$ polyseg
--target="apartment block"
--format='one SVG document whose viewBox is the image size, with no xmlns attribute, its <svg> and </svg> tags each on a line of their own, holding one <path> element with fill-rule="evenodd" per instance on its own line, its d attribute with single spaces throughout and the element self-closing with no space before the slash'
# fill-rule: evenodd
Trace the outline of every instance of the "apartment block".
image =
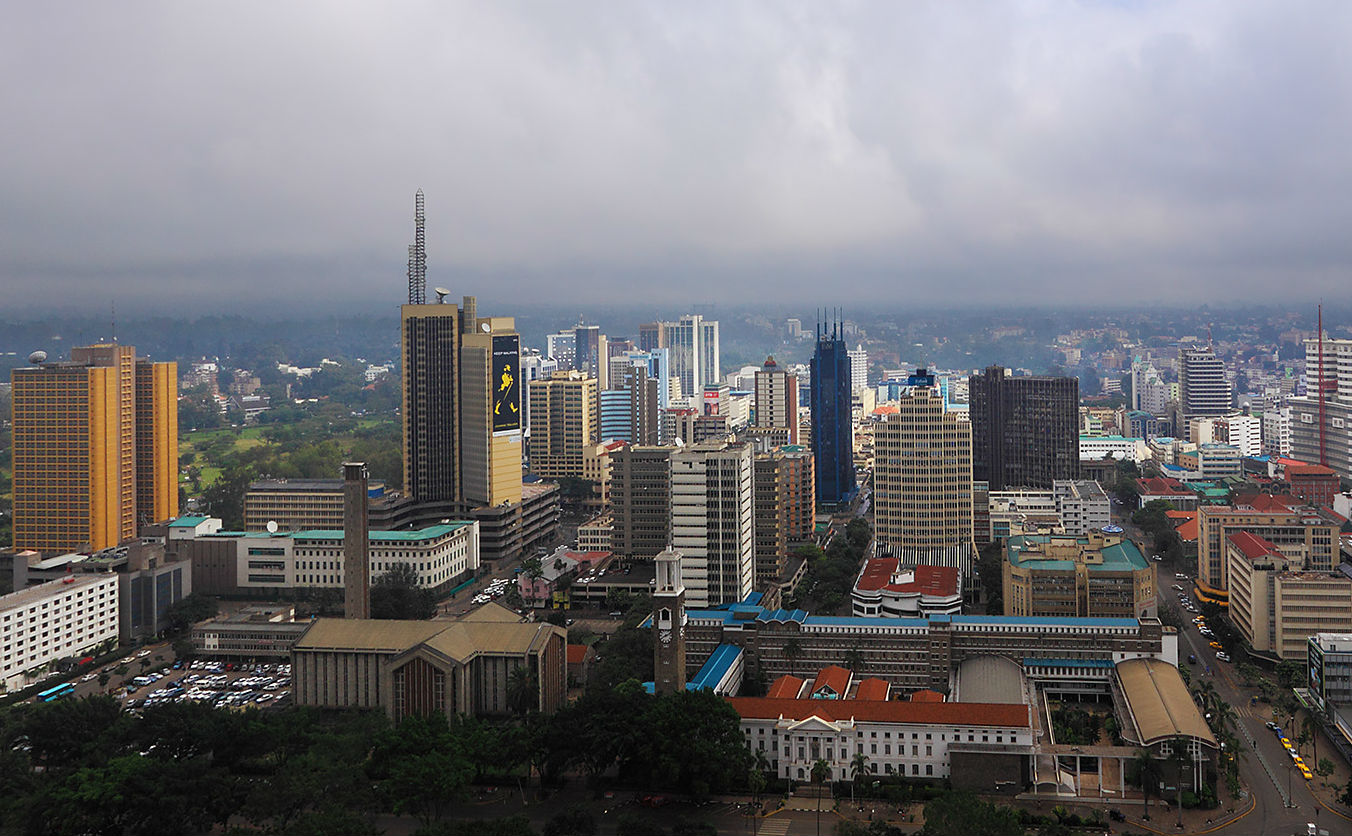
<svg viewBox="0 0 1352 836">
<path fill-rule="evenodd" d="M 42 667 L 56 660 L 79 655 L 105 642 L 117 642 L 119 630 L 119 581 L 115 574 L 78 574 L 16 591 L 0 598 L 0 680 L 10 691 L 27 685 L 26 673 Z"/>
</svg>

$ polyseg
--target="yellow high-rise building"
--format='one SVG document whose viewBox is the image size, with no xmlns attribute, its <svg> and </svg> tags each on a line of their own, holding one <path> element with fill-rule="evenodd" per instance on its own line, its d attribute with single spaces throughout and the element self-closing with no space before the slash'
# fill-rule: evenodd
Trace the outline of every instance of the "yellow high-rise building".
<svg viewBox="0 0 1352 836">
<path fill-rule="evenodd" d="M 519 338 L 512 317 L 474 317 L 471 327 L 465 327 L 461 335 L 459 389 L 460 393 L 461 487 L 463 500 L 471 504 L 493 507 L 522 502 L 522 431 Z"/>
<path fill-rule="evenodd" d="M 587 456 L 594 453 L 599 434 L 599 399 L 597 378 L 585 373 L 576 371 L 555 371 L 549 379 L 538 379 L 530 383 L 528 395 L 533 423 L 529 445 L 530 471 L 545 478 L 583 478 Z"/>
<path fill-rule="evenodd" d="M 178 513 L 177 364 L 137 362 L 133 346 L 101 344 L 71 349 L 71 361 L 44 363 L 12 371 L 14 462 L 14 547 L 44 551 L 104 549 L 136 536 L 138 524 L 171 518 Z"/>
</svg>

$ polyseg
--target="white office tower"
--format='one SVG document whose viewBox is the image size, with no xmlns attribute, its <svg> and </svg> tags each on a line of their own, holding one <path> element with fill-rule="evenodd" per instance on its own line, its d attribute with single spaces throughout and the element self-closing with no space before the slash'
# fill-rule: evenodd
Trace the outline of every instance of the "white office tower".
<svg viewBox="0 0 1352 836">
<path fill-rule="evenodd" d="M 573 370 L 576 356 L 576 336 L 574 330 L 568 330 L 546 336 L 546 356 L 557 362 L 557 370 Z"/>
<path fill-rule="evenodd" d="M 767 429 L 779 429 L 783 431 L 784 443 L 799 444 L 798 399 L 798 380 L 795 376 L 779 366 L 771 355 L 755 376 L 754 401 L 755 427 Z"/>
<path fill-rule="evenodd" d="M 754 575 L 753 460 L 751 444 L 726 441 L 709 441 L 683 447 L 671 453 L 671 486 L 670 497 L 671 547 L 682 554 L 682 577 L 688 606 L 699 608 L 740 601 L 752 591 Z"/>
<path fill-rule="evenodd" d="M 1262 416 L 1262 454 L 1270 456 L 1290 457 L 1292 446 L 1292 412 L 1290 406 L 1283 406 L 1278 409 L 1265 411 Z"/>
<path fill-rule="evenodd" d="M 1210 348 L 1182 349 L 1179 360 L 1180 395 L 1180 417 L 1184 420 L 1194 417 L 1224 415 L 1231 411 L 1231 386 L 1226 377 L 1224 365 Z"/>
<path fill-rule="evenodd" d="M 1131 374 L 1132 390 L 1131 394 L 1133 410 L 1145 411 L 1157 416 L 1163 415 L 1170 395 L 1170 385 L 1162 381 L 1156 368 L 1151 363 L 1139 361 L 1133 363 Z"/>
<path fill-rule="evenodd" d="M 1245 457 L 1262 455 L 1262 420 L 1259 416 L 1232 415 L 1215 421 L 1215 441 L 1237 447 L 1240 456 Z"/>
<path fill-rule="evenodd" d="M 847 351 L 851 370 L 851 387 L 854 392 L 868 387 L 868 354 L 859 343 L 856 349 Z"/>
<path fill-rule="evenodd" d="M 701 396 L 705 385 L 718 383 L 721 378 L 719 362 L 719 325 L 717 321 L 705 320 L 700 314 L 683 315 L 676 323 L 663 322 L 653 324 L 656 346 L 667 348 L 669 352 L 670 373 L 681 385 L 681 396 L 687 398 Z"/>
<path fill-rule="evenodd" d="M 1311 339 L 1306 341 L 1306 397 L 1288 400 L 1291 411 L 1291 456 L 1306 462 L 1327 464 L 1343 479 L 1352 479 L 1352 340 L 1324 338 L 1322 340 L 1322 383 L 1324 391 L 1324 402 L 1322 408 L 1319 403 L 1321 340 Z"/>
</svg>

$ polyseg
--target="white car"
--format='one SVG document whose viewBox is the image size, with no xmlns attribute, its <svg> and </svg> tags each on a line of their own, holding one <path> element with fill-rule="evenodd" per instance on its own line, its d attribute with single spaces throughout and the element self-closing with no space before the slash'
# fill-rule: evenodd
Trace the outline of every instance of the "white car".
<svg viewBox="0 0 1352 836">
<path fill-rule="evenodd" d="M 1223 651 L 1217 651 L 1216 656 L 1217 660 L 1224 662 L 1230 662 L 1231 658 L 1228 654 Z"/>
</svg>

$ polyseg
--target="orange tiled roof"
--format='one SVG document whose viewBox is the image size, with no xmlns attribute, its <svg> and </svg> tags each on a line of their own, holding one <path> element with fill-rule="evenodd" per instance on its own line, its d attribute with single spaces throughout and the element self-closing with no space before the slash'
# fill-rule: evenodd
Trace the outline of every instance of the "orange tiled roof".
<svg viewBox="0 0 1352 836">
<path fill-rule="evenodd" d="M 1260 558 L 1280 553 L 1273 544 L 1263 538 L 1248 531 L 1240 531 L 1233 534 L 1228 535 L 1227 539 L 1239 549 L 1244 556 L 1251 560 Z"/>
<path fill-rule="evenodd" d="M 815 695 L 827 687 L 837 695 L 843 697 L 847 691 L 852 675 L 851 671 L 842 667 L 833 665 L 820 670 L 811 687 L 811 693 Z"/>
<path fill-rule="evenodd" d="M 859 700 L 887 700 L 890 687 L 888 681 L 878 678 L 865 678 L 858 684 L 854 699 Z"/>
<path fill-rule="evenodd" d="M 792 699 L 797 698 L 802 689 L 805 680 L 791 675 L 783 675 L 774 681 L 768 690 L 767 697 L 779 699 L 783 698 Z"/>
<path fill-rule="evenodd" d="M 929 702 L 931 703 L 944 702 L 945 698 L 943 694 L 929 689 L 923 689 L 912 693 L 909 697 L 910 701 L 915 702 Z"/>
<path fill-rule="evenodd" d="M 858 721 L 923 724 L 1027 728 L 1030 724 L 1028 707 L 1020 704 L 986 704 L 982 703 L 851 700 L 806 700 L 737 697 L 726 699 L 742 718 L 775 720 L 781 718 L 800 720 L 815 716 L 829 721 L 853 718 Z"/>
<path fill-rule="evenodd" d="M 590 648 L 586 645 L 572 644 L 567 644 L 567 664 L 572 665 L 582 664 Z"/>
</svg>

